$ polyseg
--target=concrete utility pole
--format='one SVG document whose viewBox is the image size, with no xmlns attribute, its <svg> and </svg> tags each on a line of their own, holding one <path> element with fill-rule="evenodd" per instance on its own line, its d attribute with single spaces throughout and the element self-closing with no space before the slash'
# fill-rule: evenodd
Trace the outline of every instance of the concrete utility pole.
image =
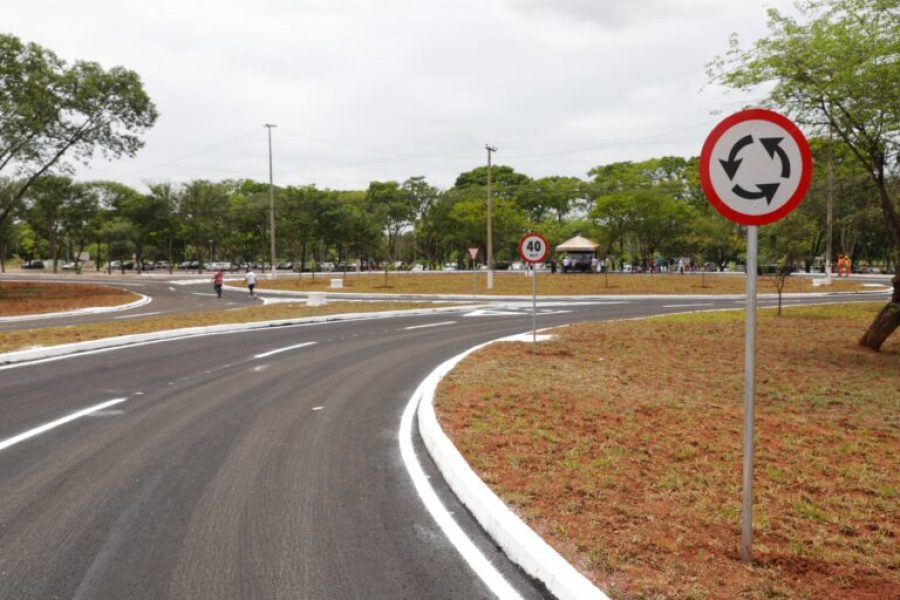
<svg viewBox="0 0 900 600">
<path fill-rule="evenodd" d="M 828 163 L 828 180 L 827 203 L 826 226 L 826 244 L 825 269 L 825 277 L 826 285 L 832 285 L 832 279 L 833 225 L 833 203 L 834 181 L 833 156 L 832 129 L 829 126 L 828 150 L 829 148 Z"/>
<path fill-rule="evenodd" d="M 497 151 L 497 147 L 486 144 L 487 156 L 487 246 L 486 250 L 487 270 L 487 289 L 493 289 L 493 271 L 494 267 L 492 247 L 492 191 L 491 187 L 492 159 L 492 153 Z"/>
<path fill-rule="evenodd" d="M 275 230 L 274 205 L 274 191 L 273 178 L 272 155 L 272 140 L 271 133 L 272 129 L 278 125 L 267 123 L 263 125 L 268 129 L 268 146 L 269 168 L 269 178 L 270 224 L 271 264 L 271 279 L 275 279 L 276 269 L 276 253 Z"/>
</svg>

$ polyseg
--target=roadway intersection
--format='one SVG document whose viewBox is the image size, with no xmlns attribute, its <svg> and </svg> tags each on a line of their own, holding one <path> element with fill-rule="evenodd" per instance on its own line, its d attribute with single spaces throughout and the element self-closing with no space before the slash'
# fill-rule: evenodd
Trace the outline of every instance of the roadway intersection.
<svg viewBox="0 0 900 600">
<path fill-rule="evenodd" d="M 400 417 L 413 391 L 437 364 L 477 344 L 531 329 L 530 300 L 519 299 L 436 314 L 297 325 L 177 339 L 0 368 L 0 598 L 216 598 L 490 598 L 494 593 L 478 579 L 425 510 L 403 465 L 397 439 Z M 541 302 L 538 328 L 590 320 L 634 318 L 662 313 L 743 306 L 737 298 L 670 299 L 664 298 Z M 546 592 L 502 555 L 448 490 L 417 439 L 416 450 L 438 495 L 466 533 L 523 598 L 545 598 Z M 207 283 L 178 286 L 148 277 L 130 285 L 154 300 L 134 311 L 176 311 L 220 306 Z M 814 301 L 883 300 L 887 295 L 853 295 Z M 65 422 L 67 417 L 92 408 L 96 409 Z"/>
</svg>

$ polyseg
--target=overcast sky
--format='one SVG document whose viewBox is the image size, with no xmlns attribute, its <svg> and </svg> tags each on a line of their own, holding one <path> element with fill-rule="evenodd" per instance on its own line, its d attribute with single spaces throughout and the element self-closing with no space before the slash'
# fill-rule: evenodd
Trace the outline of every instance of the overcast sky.
<svg viewBox="0 0 900 600">
<path fill-rule="evenodd" d="M 372 179 L 401 181 L 419 174 L 442 189 L 451 186 L 457 174 L 486 163 L 485 143 L 499 147 L 494 160 L 531 176 L 570 175 L 583 178 L 594 165 L 666 155 L 698 155 L 705 136 L 722 117 L 760 99 L 706 85 L 705 64 L 727 50 L 729 34 L 737 33 L 745 46 L 766 33 L 766 7 L 792 12 L 789 0 L 303 0 L 0 0 L 0 30 L 51 49 L 65 60 L 94 60 L 106 68 L 121 65 L 138 73 L 161 115 L 137 157 L 78 168 L 78 179 L 112 179 L 143 189 L 145 182 L 240 178 L 268 181 L 266 122 L 278 125 L 273 131 L 274 175 L 276 185 L 316 185 L 321 188 L 364 189 Z"/>
</svg>

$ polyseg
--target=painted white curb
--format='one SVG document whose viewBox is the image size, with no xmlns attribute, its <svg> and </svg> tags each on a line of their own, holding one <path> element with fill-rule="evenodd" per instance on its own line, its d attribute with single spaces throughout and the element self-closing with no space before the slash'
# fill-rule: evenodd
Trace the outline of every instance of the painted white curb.
<svg viewBox="0 0 900 600">
<path fill-rule="evenodd" d="M 530 335 L 506 337 L 474 347 L 442 363 L 420 385 L 414 394 L 419 396 L 417 414 L 420 434 L 427 449 L 448 485 L 473 515 L 482 527 L 498 544 L 507 556 L 527 573 L 540 581 L 560 600 L 610 600 L 604 593 L 579 572 L 506 506 L 475 473 L 440 427 L 435 414 L 433 404 L 435 390 L 440 380 L 468 355 L 496 341 L 532 339 Z"/>
<path fill-rule="evenodd" d="M 427 309 L 402 310 L 371 313 L 348 313 L 291 319 L 217 325 L 167 330 L 107 338 L 89 341 L 26 349 L 0 354 L 0 370 L 24 363 L 117 348 L 184 338 L 234 333 L 244 331 L 276 327 L 295 326 L 337 321 L 363 320 L 459 311 L 461 306 Z"/>
<path fill-rule="evenodd" d="M 113 312 L 118 312 L 128 310 L 149 304 L 153 299 L 149 297 L 135 292 L 130 292 L 140 296 L 138 300 L 127 304 L 104 307 L 93 307 L 69 311 L 50 313 L 45 313 L 31 314 L 8 317 L 0 317 L 0 322 L 7 322 L 36 320 L 68 316 L 72 316 Z"/>
</svg>

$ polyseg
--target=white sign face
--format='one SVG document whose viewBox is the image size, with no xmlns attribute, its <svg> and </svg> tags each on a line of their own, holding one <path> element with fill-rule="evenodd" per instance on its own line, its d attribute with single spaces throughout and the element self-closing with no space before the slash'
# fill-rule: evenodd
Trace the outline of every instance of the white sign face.
<svg viewBox="0 0 900 600">
<path fill-rule="evenodd" d="M 469 249 L 468 247 L 468 252 L 472 260 L 475 260 L 477 257 L 479 249 L 478 247 L 470 247 Z"/>
<path fill-rule="evenodd" d="M 549 253 L 549 246 L 545 238 L 539 234 L 535 233 L 531 233 L 522 238 L 519 245 L 519 251 L 521 256 L 526 262 L 533 263 L 537 263 L 543 261 Z"/>
<path fill-rule="evenodd" d="M 746 225 L 761 225 L 775 221 L 786 215 L 803 199 L 811 178 L 812 163 L 808 143 L 797 127 L 785 117 L 768 110 L 754 109 L 732 115 L 719 124 L 708 137 L 701 153 L 700 169 L 701 183 L 711 204 L 726 218 Z"/>
</svg>

